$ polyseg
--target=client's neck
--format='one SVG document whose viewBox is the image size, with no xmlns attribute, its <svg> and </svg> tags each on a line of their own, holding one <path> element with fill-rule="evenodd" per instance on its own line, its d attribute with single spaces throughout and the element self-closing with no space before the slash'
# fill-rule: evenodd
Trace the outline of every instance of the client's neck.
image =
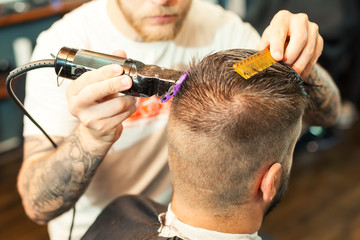
<svg viewBox="0 0 360 240">
<path fill-rule="evenodd" d="M 262 223 L 263 217 L 263 209 L 255 205 L 251 206 L 248 204 L 242 206 L 231 212 L 231 216 L 225 216 L 212 214 L 210 210 L 206 210 L 198 207 L 198 206 L 190 204 L 178 197 L 174 193 L 171 203 L 171 209 L 178 219 L 182 222 L 193 227 L 214 231 L 226 233 L 237 234 L 252 234 L 258 231 Z"/>
</svg>

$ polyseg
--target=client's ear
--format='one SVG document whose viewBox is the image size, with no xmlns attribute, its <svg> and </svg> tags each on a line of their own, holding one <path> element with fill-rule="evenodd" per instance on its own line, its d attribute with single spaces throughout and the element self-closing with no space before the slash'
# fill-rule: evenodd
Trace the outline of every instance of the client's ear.
<svg viewBox="0 0 360 240">
<path fill-rule="evenodd" d="M 280 163 L 274 163 L 266 172 L 261 181 L 260 188 L 261 191 L 263 195 L 263 200 L 266 202 L 271 202 L 274 197 L 275 196 L 279 186 L 280 181 L 282 174 L 282 167 Z"/>
</svg>

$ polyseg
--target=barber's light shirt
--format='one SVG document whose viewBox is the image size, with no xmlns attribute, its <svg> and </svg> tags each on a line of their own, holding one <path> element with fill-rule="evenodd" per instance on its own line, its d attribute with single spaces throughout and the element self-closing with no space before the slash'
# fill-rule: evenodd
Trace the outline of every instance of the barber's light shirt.
<svg viewBox="0 0 360 240">
<path fill-rule="evenodd" d="M 212 52 L 234 48 L 254 48 L 260 39 L 259 35 L 249 24 L 242 22 L 240 18 L 233 13 L 205 1 L 193 0 L 187 17 L 184 21 L 183 26 L 174 41 L 150 42 L 139 42 L 131 40 L 119 32 L 108 16 L 107 7 L 108 0 L 93 0 L 83 5 L 79 8 L 67 14 L 39 36 L 32 60 L 48 59 L 52 52 L 55 56 L 62 46 L 80 49 L 86 49 L 103 53 L 111 54 L 117 49 L 124 49 L 129 58 L 135 59 L 147 64 L 155 64 L 162 67 L 180 70 L 184 70 L 194 57 L 200 59 Z M 123 122 L 124 129 L 120 138 L 115 142 L 98 169 L 88 188 L 76 204 L 76 213 L 73 231 L 73 239 L 78 239 L 83 235 L 105 206 L 118 196 L 126 194 L 143 194 L 159 202 L 168 203 L 170 184 L 170 178 L 167 168 L 167 152 L 166 127 L 169 113 L 170 103 L 162 104 L 158 98 L 152 97 L 141 99 L 136 113 Z M 27 75 L 25 107 L 49 135 L 67 137 L 79 123 L 78 119 L 69 113 L 66 95 L 66 88 L 72 81 L 65 80 L 61 87 L 57 87 L 56 82 L 57 75 L 53 69 L 44 69 L 37 71 L 32 71 Z M 67 239 L 72 220 L 72 211 L 70 210 L 50 222 L 48 226 L 51 240 L 60 240 Z M 24 123 L 24 137 L 42 134 L 26 117 Z"/>
<path fill-rule="evenodd" d="M 185 240 L 205 240 L 203 239 L 210 240 L 261 240 L 257 233 L 249 234 L 235 234 L 223 233 L 204 229 L 200 228 L 196 228 L 186 224 L 180 221 L 171 210 L 171 204 L 169 204 L 167 212 L 159 215 L 159 219 L 161 226 L 158 231 L 160 237 L 173 237 L 177 236 Z"/>
</svg>

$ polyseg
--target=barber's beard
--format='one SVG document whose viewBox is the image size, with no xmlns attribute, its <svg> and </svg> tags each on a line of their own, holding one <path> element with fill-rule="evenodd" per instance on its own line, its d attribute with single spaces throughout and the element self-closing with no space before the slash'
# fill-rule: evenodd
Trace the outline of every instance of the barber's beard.
<svg viewBox="0 0 360 240">
<path fill-rule="evenodd" d="M 151 9 L 146 12 L 139 13 L 135 13 L 128 11 L 120 4 L 121 9 L 126 19 L 129 23 L 136 31 L 140 37 L 140 41 L 148 42 L 159 41 L 166 41 L 173 40 L 181 29 L 182 25 L 187 14 L 189 10 L 191 4 L 188 5 L 186 9 L 181 12 L 178 6 L 167 6 L 169 7 L 161 6 L 155 7 Z M 154 24 L 149 24 L 146 20 L 147 17 L 157 16 L 161 16 L 164 15 L 177 15 L 178 17 L 175 21 L 168 23 L 160 24 L 162 23 Z"/>
<path fill-rule="evenodd" d="M 277 192 L 269 206 L 264 215 L 265 216 L 267 215 L 280 203 L 284 196 L 288 186 L 289 178 L 290 177 L 289 175 L 287 176 L 282 177 L 279 188 Z"/>
</svg>

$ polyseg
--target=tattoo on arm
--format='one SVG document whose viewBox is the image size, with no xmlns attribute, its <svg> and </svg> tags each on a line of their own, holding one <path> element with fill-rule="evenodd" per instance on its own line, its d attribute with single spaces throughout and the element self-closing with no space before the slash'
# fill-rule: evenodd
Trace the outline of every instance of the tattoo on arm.
<svg viewBox="0 0 360 240">
<path fill-rule="evenodd" d="M 28 200 L 35 211 L 36 215 L 34 220 L 40 223 L 45 222 L 61 214 L 70 209 L 85 191 L 103 157 L 104 156 L 94 156 L 90 153 L 85 151 L 75 130 L 73 134 L 61 143 L 56 150 L 50 150 L 51 146 L 40 149 L 35 149 L 30 151 L 25 158 L 42 152 L 55 151 L 54 154 L 49 154 L 48 158 L 36 161 L 32 164 L 31 168 L 26 171 L 21 183 L 23 189 L 28 189 Z M 36 141 L 36 138 L 32 140 L 30 141 Z"/>
<path fill-rule="evenodd" d="M 326 127 L 335 124 L 338 115 L 340 110 L 340 98 L 338 90 L 328 73 L 319 66 L 315 66 L 313 70 L 305 81 L 306 85 L 308 85 L 308 91 L 313 104 L 313 105 L 306 113 L 304 117 L 305 121 L 310 125 L 318 125 Z"/>
</svg>

